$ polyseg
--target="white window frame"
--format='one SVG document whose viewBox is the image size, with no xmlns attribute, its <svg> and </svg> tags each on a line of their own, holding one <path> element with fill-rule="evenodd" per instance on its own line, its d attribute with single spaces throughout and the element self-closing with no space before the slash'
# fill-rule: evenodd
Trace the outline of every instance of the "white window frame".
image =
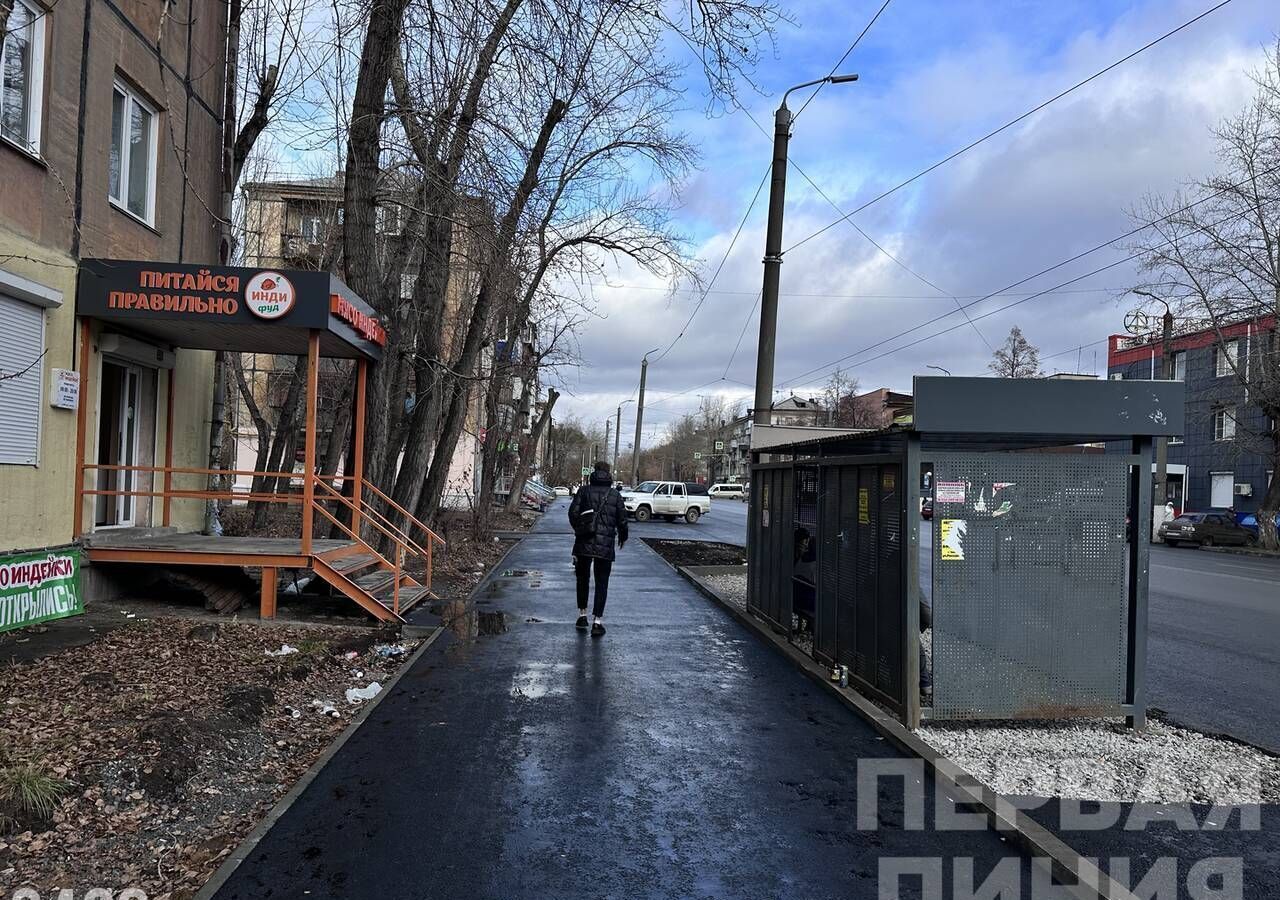
<svg viewBox="0 0 1280 900">
<path fill-rule="evenodd" d="M 4 142 L 34 156 L 39 156 L 42 130 L 42 117 L 44 98 L 44 76 L 46 52 L 46 20 L 49 11 L 30 0 L 14 0 L 14 5 L 26 8 L 33 18 L 31 44 L 32 49 L 31 70 L 28 75 L 29 85 L 28 133 L 25 145 L 5 135 L 0 134 Z M 3 72 L 3 36 L 0 34 L 0 72 Z"/>
<path fill-rule="evenodd" d="M 309 244 L 316 245 L 324 243 L 324 228 L 323 217 L 318 214 L 303 214 L 300 223 L 301 238 Z"/>
<path fill-rule="evenodd" d="M 1231 339 L 1216 347 L 1214 353 L 1215 377 L 1224 377 L 1235 374 L 1232 364 L 1238 362 L 1239 356 L 1239 339 Z"/>
<path fill-rule="evenodd" d="M 1172 355 L 1173 361 L 1173 380 L 1186 381 L 1187 359 L 1187 351 L 1174 351 Z M 1182 373 L 1178 372 L 1179 365 L 1181 365 Z"/>
<path fill-rule="evenodd" d="M 113 84 L 113 95 L 118 92 L 125 97 L 126 103 L 122 123 L 120 173 L 119 183 L 120 197 L 112 196 L 108 187 L 108 198 L 113 206 L 150 227 L 154 227 L 155 215 L 155 201 L 157 186 L 159 157 L 158 153 L 159 111 L 124 82 L 116 79 Z M 131 108 L 135 103 L 151 115 L 150 145 L 148 149 L 149 173 L 146 202 L 146 216 L 139 216 L 128 208 L 127 197 L 129 175 L 132 165 L 132 146 L 127 134 L 131 117 Z M 113 133 L 108 140 L 115 139 Z"/>
<path fill-rule="evenodd" d="M 1215 409 L 1213 413 L 1213 438 L 1214 442 L 1232 441 L 1235 439 L 1238 422 L 1236 416 L 1236 407 L 1232 405 L 1225 405 Z M 1230 420 L 1230 430 L 1225 424 Z"/>
</svg>

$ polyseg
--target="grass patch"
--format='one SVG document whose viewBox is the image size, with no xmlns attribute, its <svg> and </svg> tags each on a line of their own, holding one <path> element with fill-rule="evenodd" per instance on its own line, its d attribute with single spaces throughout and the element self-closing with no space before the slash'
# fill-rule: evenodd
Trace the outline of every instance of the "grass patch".
<svg viewBox="0 0 1280 900">
<path fill-rule="evenodd" d="M 67 783 L 47 773 L 41 765 L 30 763 L 20 763 L 0 767 L 0 830 L 6 831 L 25 826 L 47 823 L 69 787 Z"/>
</svg>

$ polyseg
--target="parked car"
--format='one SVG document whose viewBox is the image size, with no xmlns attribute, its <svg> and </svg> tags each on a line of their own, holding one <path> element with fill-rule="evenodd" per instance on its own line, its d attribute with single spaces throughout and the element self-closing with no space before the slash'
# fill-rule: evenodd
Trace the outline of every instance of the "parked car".
<svg viewBox="0 0 1280 900">
<path fill-rule="evenodd" d="M 684 482 L 647 481 L 640 484 L 632 491 L 624 492 L 622 496 L 627 512 L 640 522 L 648 521 L 656 515 L 670 522 L 681 516 L 690 524 L 696 523 L 701 516 L 709 514 L 711 507 L 710 493 L 693 493 Z"/>
<path fill-rule="evenodd" d="M 742 484 L 736 483 L 718 483 L 709 487 L 708 495 L 714 498 L 724 498 L 741 500 L 745 499 L 745 491 Z"/>
<path fill-rule="evenodd" d="M 1235 522 L 1230 514 L 1185 512 L 1172 520 L 1161 525 L 1158 533 L 1163 542 L 1172 547 L 1184 544 L 1197 544 L 1201 546 L 1226 545 L 1245 545 L 1252 539 L 1249 531 Z"/>
<path fill-rule="evenodd" d="M 554 492 L 557 497 L 566 497 L 571 496 L 572 493 L 569 487 L 565 486 L 558 486 L 554 488 Z"/>
<path fill-rule="evenodd" d="M 1257 541 L 1258 535 L 1258 518 L 1256 513 L 1251 513 L 1247 514 L 1237 514 L 1237 521 L 1240 526 L 1249 531 L 1253 539 Z M 1280 513 L 1278 513 L 1275 520 L 1277 529 L 1280 529 Z"/>
<path fill-rule="evenodd" d="M 929 520 L 933 519 L 934 505 L 933 498 L 925 498 L 922 503 L 920 512 L 922 519 Z"/>
</svg>

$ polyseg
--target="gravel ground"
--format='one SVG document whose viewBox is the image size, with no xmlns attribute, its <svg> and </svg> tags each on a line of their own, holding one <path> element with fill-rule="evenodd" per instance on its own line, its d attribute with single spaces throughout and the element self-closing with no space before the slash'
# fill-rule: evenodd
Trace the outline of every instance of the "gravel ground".
<svg viewBox="0 0 1280 900">
<path fill-rule="evenodd" d="M 747 580 L 746 575 L 734 575 L 723 575 L 707 576 L 703 580 L 711 586 L 716 592 L 742 610 L 746 610 Z"/>
<path fill-rule="evenodd" d="M 1280 760 L 1247 746 L 1151 719 L 1144 734 L 1133 733 L 1117 720 L 1098 720 L 974 722 L 921 727 L 917 733 L 923 740 L 999 793 L 1098 801 L 1169 803 L 1280 803 Z M 705 579 L 719 594 L 741 608 L 746 606 L 746 576 L 719 574 Z M 927 665 L 931 665 L 932 634 L 928 629 L 920 637 Z"/>
</svg>

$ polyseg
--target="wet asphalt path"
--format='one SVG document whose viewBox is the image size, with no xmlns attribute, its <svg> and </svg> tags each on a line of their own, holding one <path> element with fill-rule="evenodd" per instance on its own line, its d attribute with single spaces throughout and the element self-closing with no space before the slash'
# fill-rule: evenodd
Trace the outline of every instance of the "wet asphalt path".
<svg viewBox="0 0 1280 900">
<path fill-rule="evenodd" d="M 505 613 L 507 632 L 467 639 L 448 632 L 408 672 L 217 894 L 218 898 L 626 898 L 719 897 L 874 898 L 881 859 L 940 855 L 949 874 L 954 856 L 972 857 L 979 881 L 1012 849 L 991 831 L 903 830 L 900 788 L 885 787 L 879 794 L 880 829 L 857 831 L 857 760 L 894 756 L 869 727 L 690 586 L 639 540 L 627 545 L 614 571 L 605 638 L 593 639 L 575 631 L 569 530 L 557 508 L 515 549 L 478 598 L 480 611 Z M 933 789 L 927 784 L 926 822 L 932 823 Z"/>
</svg>

